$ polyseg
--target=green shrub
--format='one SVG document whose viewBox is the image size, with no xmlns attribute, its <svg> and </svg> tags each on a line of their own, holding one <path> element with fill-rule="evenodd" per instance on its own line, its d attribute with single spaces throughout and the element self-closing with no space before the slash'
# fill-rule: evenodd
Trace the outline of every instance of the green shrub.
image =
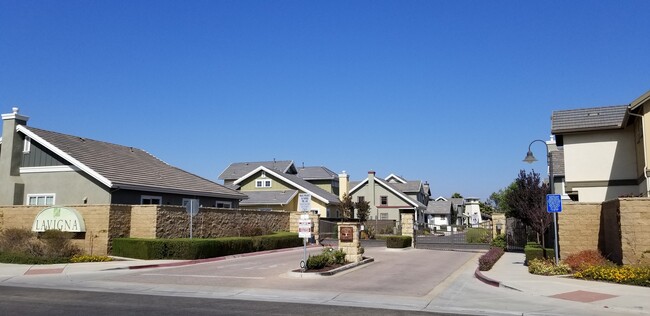
<svg viewBox="0 0 650 316">
<path fill-rule="evenodd" d="M 525 257 L 526 263 L 529 263 L 531 260 L 536 259 L 545 259 L 543 255 L 543 250 L 539 244 L 535 243 L 528 243 L 524 248 Z M 555 254 L 554 253 L 554 249 L 552 248 L 546 248 L 547 258 L 554 258 Z"/>
<path fill-rule="evenodd" d="M 403 248 L 410 247 L 412 244 L 412 238 L 409 236 L 388 236 L 386 239 L 386 247 L 389 248 Z"/>
<path fill-rule="evenodd" d="M 340 264 L 345 264 L 345 258 L 346 254 L 341 250 L 335 250 L 331 248 L 324 248 L 322 253 L 317 255 L 311 256 L 311 254 L 307 260 L 306 265 L 307 270 L 314 270 L 321 269 L 325 267 Z"/>
<path fill-rule="evenodd" d="M 483 228 L 468 228 L 468 229 L 465 236 L 466 238 L 466 242 L 469 243 L 489 243 L 490 241 L 491 231 L 487 229 Z"/>
<path fill-rule="evenodd" d="M 553 260 L 542 259 L 538 258 L 534 258 L 528 262 L 528 267 L 529 273 L 540 275 L 562 275 L 570 273 L 571 269 L 567 264 L 560 263 L 556 266 Z"/>
<path fill-rule="evenodd" d="M 252 237 L 230 237 L 211 239 L 151 239 L 129 238 L 119 238 L 113 240 L 112 251 L 112 255 L 131 258 L 146 259 L 199 259 L 246 253 L 257 251 L 294 247 L 302 245 L 302 241 L 296 233 L 276 233 L 278 234 Z"/>
<path fill-rule="evenodd" d="M 98 255 L 75 255 L 69 260 L 71 263 L 92 262 L 108 262 L 113 260 L 111 257 Z"/>
<path fill-rule="evenodd" d="M 327 264 L 329 260 L 328 256 L 323 254 L 318 254 L 320 255 L 309 256 L 307 260 L 306 265 L 307 270 L 315 270 L 324 268 Z"/>
<path fill-rule="evenodd" d="M 27 254 L 21 253 L 0 253 L 0 262 L 4 263 L 23 264 L 47 264 L 68 263 L 70 258 L 53 258 L 33 256 Z"/>
<path fill-rule="evenodd" d="M 71 240 L 74 236 L 74 234 L 69 232 L 65 232 L 58 230 L 47 230 L 41 234 L 40 239 L 44 245 L 44 257 L 69 258 L 73 256 L 81 253 L 81 249 L 72 244 Z"/>
<path fill-rule="evenodd" d="M 491 245 L 493 247 L 500 248 L 505 250 L 507 245 L 506 241 L 506 237 L 505 234 L 499 234 L 492 240 Z"/>
</svg>

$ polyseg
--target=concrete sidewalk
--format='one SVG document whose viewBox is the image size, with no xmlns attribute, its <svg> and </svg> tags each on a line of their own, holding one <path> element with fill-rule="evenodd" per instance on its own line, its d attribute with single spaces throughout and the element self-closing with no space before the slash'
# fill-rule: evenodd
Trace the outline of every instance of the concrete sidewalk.
<svg viewBox="0 0 650 316">
<path fill-rule="evenodd" d="M 530 274 L 527 266 L 524 266 L 524 254 L 506 252 L 490 271 L 480 272 L 486 277 L 494 281 L 498 286 L 508 288 L 512 290 L 543 297 L 548 297 L 583 304 L 587 304 L 609 310 L 614 314 L 618 311 L 624 311 L 642 314 L 650 314 L 650 288 L 644 287 L 575 279 L 565 276 L 542 276 Z"/>
</svg>

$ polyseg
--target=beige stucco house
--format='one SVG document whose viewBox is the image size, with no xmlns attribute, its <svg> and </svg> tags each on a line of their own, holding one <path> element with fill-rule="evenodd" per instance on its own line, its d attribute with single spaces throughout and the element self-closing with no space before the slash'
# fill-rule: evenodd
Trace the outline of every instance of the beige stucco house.
<svg viewBox="0 0 650 316">
<path fill-rule="evenodd" d="M 553 168 L 553 172 L 563 172 L 564 182 L 555 184 L 556 193 L 567 194 L 573 200 L 583 202 L 600 202 L 617 198 L 621 196 L 648 196 L 648 166 L 650 162 L 647 151 L 649 132 L 645 121 L 650 118 L 650 90 L 629 104 L 623 105 L 555 111 L 552 116 L 552 132 L 555 136 L 558 152 L 553 154 L 553 165 L 560 164 L 564 170 Z"/>
</svg>

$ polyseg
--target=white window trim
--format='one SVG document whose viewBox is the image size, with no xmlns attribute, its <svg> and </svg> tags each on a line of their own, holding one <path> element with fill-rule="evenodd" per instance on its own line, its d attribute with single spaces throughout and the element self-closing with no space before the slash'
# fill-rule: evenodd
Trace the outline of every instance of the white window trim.
<svg viewBox="0 0 650 316">
<path fill-rule="evenodd" d="M 26 205 L 32 205 L 30 204 L 29 203 L 30 199 L 35 197 L 38 200 L 39 197 L 45 197 L 46 199 L 51 196 L 52 198 L 52 204 L 50 205 L 56 205 L 56 194 L 54 193 L 39 193 L 35 194 L 27 194 L 26 199 Z M 33 205 L 37 205 L 39 204 L 35 204 Z"/>
<path fill-rule="evenodd" d="M 258 188 L 271 188 L 272 186 L 272 180 L 267 178 L 262 178 L 260 179 L 256 179 L 255 182 L 255 187 Z M 270 185 L 266 186 L 266 182 L 270 183 L 268 184 Z M 262 183 L 261 184 L 261 185 L 258 184 Z"/>
<path fill-rule="evenodd" d="M 23 153 L 30 153 L 31 149 L 31 138 L 29 136 L 25 136 L 23 147 Z"/>
<path fill-rule="evenodd" d="M 157 196 L 145 195 L 141 195 L 140 205 L 141 204 L 143 204 L 143 200 L 148 199 L 158 199 L 160 202 L 161 203 L 156 205 L 162 205 L 162 196 Z M 153 205 L 155 204 L 151 204 L 149 205 Z"/>
</svg>

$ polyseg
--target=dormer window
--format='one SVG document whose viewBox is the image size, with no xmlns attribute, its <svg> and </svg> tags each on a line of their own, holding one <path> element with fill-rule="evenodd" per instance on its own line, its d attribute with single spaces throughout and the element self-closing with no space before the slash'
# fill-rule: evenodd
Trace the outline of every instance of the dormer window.
<svg viewBox="0 0 650 316">
<path fill-rule="evenodd" d="M 29 153 L 31 149 L 31 138 L 27 136 L 25 136 L 23 147 L 23 153 Z"/>
<path fill-rule="evenodd" d="M 268 188 L 272 187 L 272 181 L 269 179 L 259 179 L 255 181 L 255 187 L 258 188 Z"/>
</svg>

